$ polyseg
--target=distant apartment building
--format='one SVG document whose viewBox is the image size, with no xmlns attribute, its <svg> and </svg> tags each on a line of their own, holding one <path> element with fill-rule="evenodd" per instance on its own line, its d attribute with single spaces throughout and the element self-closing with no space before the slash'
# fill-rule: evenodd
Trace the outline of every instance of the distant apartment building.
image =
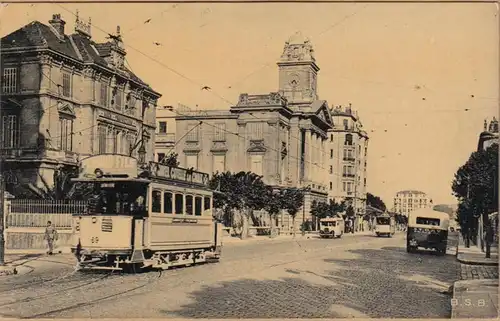
<svg viewBox="0 0 500 321">
<path fill-rule="evenodd" d="M 144 155 L 145 161 L 153 160 L 155 117 L 155 107 L 160 95 L 124 65 L 126 53 L 119 26 L 109 42 L 99 43 L 92 40 L 90 18 L 88 23 L 76 17 L 74 31 L 68 31 L 60 14 L 54 14 L 48 25 L 35 20 L 1 38 L 1 50 L 0 151 L 4 161 L 3 170 L 15 177 L 18 184 L 8 184 L 7 190 L 30 184 L 42 186 L 41 178 L 52 186 L 54 170 L 62 166 L 78 166 L 79 160 L 88 156 L 110 153 L 137 156 Z"/>
<path fill-rule="evenodd" d="M 484 121 L 484 126 L 483 131 L 479 136 L 478 146 L 478 150 L 486 149 L 492 145 L 496 143 L 497 145 L 499 142 L 499 134 L 498 121 L 494 116 L 493 119 L 490 121 L 489 126 L 487 120 Z"/>
<path fill-rule="evenodd" d="M 328 192 L 329 198 L 338 202 L 345 200 L 352 205 L 356 214 L 363 215 L 366 209 L 367 162 L 368 148 L 368 136 L 362 125 L 357 113 L 353 111 L 351 105 L 346 107 L 338 106 L 331 109 L 331 111 L 334 127 L 328 131 L 329 139 L 329 190 Z"/>
<path fill-rule="evenodd" d="M 304 219 L 314 221 L 310 213 L 310 207 L 313 200 L 328 202 L 328 132 L 333 126 L 330 110 L 326 101 L 318 99 L 317 88 L 317 75 L 319 70 L 311 43 L 299 34 L 293 36 L 285 43 L 284 50 L 278 63 L 279 71 L 279 87 L 277 91 L 265 94 L 240 94 L 238 102 L 227 110 L 211 110 L 184 112 L 176 116 L 176 151 L 179 155 L 181 166 L 211 173 L 226 171 L 251 171 L 262 176 L 265 183 L 278 187 L 309 187 L 310 191 L 306 193 L 304 211 L 300 211 L 302 219 L 295 220 L 299 226 Z M 288 224 L 281 221 L 280 226 Z"/>
<path fill-rule="evenodd" d="M 395 197 L 394 196 L 393 212 L 407 216 L 411 211 L 421 208 L 433 208 L 433 202 L 431 198 L 425 193 L 420 191 L 412 190 L 405 190 L 397 193 Z"/>
<path fill-rule="evenodd" d="M 164 158 L 170 154 L 175 152 L 175 144 L 176 132 L 175 128 L 176 124 L 176 116 L 177 114 L 172 106 L 160 106 L 156 108 L 156 130 L 155 145 L 154 158 L 156 162 L 161 162 Z"/>
</svg>

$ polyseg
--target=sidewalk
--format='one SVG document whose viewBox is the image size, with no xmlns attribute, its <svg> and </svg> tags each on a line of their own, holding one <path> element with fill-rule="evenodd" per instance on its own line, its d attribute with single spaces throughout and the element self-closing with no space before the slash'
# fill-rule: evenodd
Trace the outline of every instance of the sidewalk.
<svg viewBox="0 0 500 321">
<path fill-rule="evenodd" d="M 498 291 L 499 282 L 498 279 L 484 279 L 482 280 L 471 280 L 455 282 L 453 291 L 452 308 L 451 318 L 498 318 L 498 302 L 499 298 Z"/>
<path fill-rule="evenodd" d="M 455 282 L 453 286 L 452 313 L 451 318 L 498 318 L 498 288 L 499 284 L 498 277 L 498 255 L 497 248 L 492 248 L 491 254 L 491 258 L 485 259 L 485 253 L 472 244 L 470 248 L 465 248 L 463 240 L 460 235 L 457 250 L 457 259 L 460 263 L 460 280 Z"/>
</svg>

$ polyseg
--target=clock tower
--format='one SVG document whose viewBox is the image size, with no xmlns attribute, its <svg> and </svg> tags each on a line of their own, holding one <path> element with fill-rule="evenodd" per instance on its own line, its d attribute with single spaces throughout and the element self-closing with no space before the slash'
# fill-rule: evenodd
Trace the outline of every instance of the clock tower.
<svg viewBox="0 0 500 321">
<path fill-rule="evenodd" d="M 319 68 L 315 62 L 314 51 L 308 38 L 303 37 L 299 31 L 291 37 L 285 44 L 283 52 L 277 65 L 279 66 L 279 90 L 286 98 L 290 104 L 308 104 L 318 99 L 317 90 L 317 75 Z"/>
</svg>

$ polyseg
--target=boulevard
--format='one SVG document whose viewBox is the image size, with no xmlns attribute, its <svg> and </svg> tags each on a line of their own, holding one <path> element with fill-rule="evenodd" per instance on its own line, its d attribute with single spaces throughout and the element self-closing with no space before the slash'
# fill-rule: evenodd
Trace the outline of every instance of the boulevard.
<svg viewBox="0 0 500 321">
<path fill-rule="evenodd" d="M 243 241 L 238 244 L 226 242 L 220 263 L 135 274 L 74 272 L 74 258 L 70 255 L 44 256 L 26 264 L 33 272 L 0 280 L 0 316 L 19 318 L 249 318 L 316 318 L 320 317 L 433 318 L 450 317 L 451 310 L 449 288 L 457 278 L 460 268 L 454 256 L 456 249 L 456 234 L 450 232 L 447 255 L 439 256 L 430 250 L 410 254 L 406 252 L 405 232 L 399 232 L 391 238 L 374 236 L 366 233 L 345 235 L 340 239 L 320 239 L 315 236 L 263 241 Z"/>
</svg>

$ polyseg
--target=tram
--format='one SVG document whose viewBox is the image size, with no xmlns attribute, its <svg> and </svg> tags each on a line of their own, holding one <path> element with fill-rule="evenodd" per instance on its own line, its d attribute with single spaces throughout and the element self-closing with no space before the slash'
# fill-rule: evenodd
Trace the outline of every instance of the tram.
<svg viewBox="0 0 500 321">
<path fill-rule="evenodd" d="M 139 168 L 136 159 L 128 156 L 103 154 L 89 157 L 81 161 L 80 173 L 79 177 L 71 180 L 83 188 L 93 189 L 93 194 L 88 203 L 86 213 L 73 213 L 73 239 L 72 250 L 78 259 L 78 269 L 92 269 L 133 270 L 149 268 L 166 269 L 176 266 L 188 266 L 194 264 L 219 260 L 222 248 L 222 226 L 212 216 L 213 192 L 208 186 L 209 174 L 151 162 L 146 166 Z"/>
</svg>

